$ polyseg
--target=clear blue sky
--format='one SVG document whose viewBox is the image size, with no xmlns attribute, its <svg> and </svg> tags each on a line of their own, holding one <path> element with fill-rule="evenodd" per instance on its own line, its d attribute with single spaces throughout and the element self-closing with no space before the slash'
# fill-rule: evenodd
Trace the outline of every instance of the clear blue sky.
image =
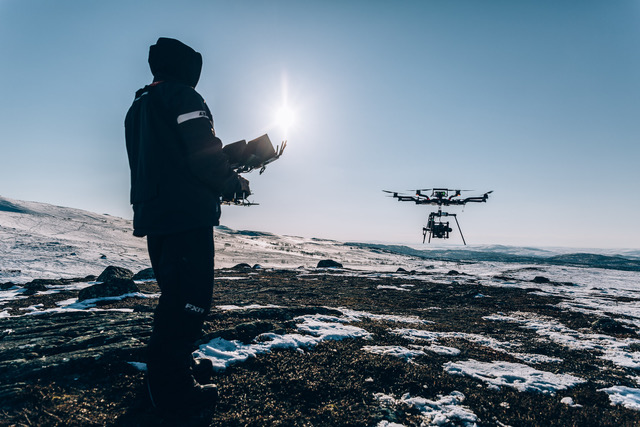
<svg viewBox="0 0 640 427">
<path fill-rule="evenodd" d="M 289 144 L 284 156 L 262 175 L 248 174 L 258 207 L 224 209 L 222 224 L 237 228 L 333 239 L 419 243 L 428 208 L 385 198 L 381 190 L 407 190 L 434 186 L 494 191 L 488 203 L 455 209 L 468 243 L 584 247 L 640 247 L 640 2 L 636 0 L 606 1 L 575 0 L 269 1 L 54 1 L 0 0 L 0 196 L 80 208 L 130 218 L 128 199 L 129 175 L 124 143 L 123 119 L 136 90 L 152 80 L 147 63 L 148 46 L 161 36 L 178 38 L 204 54 L 204 68 L 197 90 L 205 97 L 214 115 L 216 131 L 225 143 L 269 133 L 274 144 L 287 137 Z M 296 112 L 295 124 L 286 132 L 274 124 L 274 113 L 285 102 Z M 460 243 L 457 232 L 450 244 Z"/>
</svg>

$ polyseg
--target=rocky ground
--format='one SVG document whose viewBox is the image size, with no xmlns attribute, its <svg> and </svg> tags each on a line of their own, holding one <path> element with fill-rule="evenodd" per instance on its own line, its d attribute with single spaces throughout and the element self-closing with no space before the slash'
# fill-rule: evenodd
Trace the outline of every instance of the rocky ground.
<svg viewBox="0 0 640 427">
<path fill-rule="evenodd" d="M 599 318 L 558 308 L 559 298 L 535 294 L 535 282 L 530 289 L 482 286 L 473 279 L 451 271 L 450 280 L 432 279 L 428 273 L 403 272 L 379 276 L 333 269 L 279 270 L 240 268 L 216 271 L 214 305 L 260 306 L 242 310 L 213 309 L 206 322 L 204 341 L 217 337 L 249 343 L 264 332 L 296 333 L 298 316 L 321 313 L 339 315 L 341 307 L 377 315 L 413 316 L 429 322 L 399 326 L 392 316 L 367 316 L 359 320 L 357 326 L 371 333 L 371 339 L 353 338 L 326 341 L 305 349 L 279 349 L 232 365 L 213 374 L 221 394 L 216 409 L 196 418 L 175 423 L 164 419 L 154 412 L 145 394 L 144 375 L 133 362 L 145 362 L 144 345 L 150 334 L 152 314 L 158 289 L 154 281 L 136 282 L 140 293 L 148 295 L 98 303 L 97 308 L 110 311 L 79 311 L 30 315 L 24 313 L 58 307 L 58 302 L 78 298 L 79 291 L 64 288 L 75 280 L 41 282 L 22 298 L 0 306 L 10 317 L 0 318 L 0 425 L 37 426 L 112 425 L 116 426 L 193 425 L 391 426 L 396 425 L 415 426 L 439 420 L 418 407 L 399 400 L 406 393 L 435 401 L 445 396 L 465 395 L 461 405 L 476 418 L 457 417 L 450 412 L 447 425 L 530 426 L 640 425 L 640 412 L 613 405 L 601 389 L 615 384 L 638 387 L 630 378 L 639 374 L 598 357 L 598 352 L 580 352 L 539 340 L 534 331 L 520 328 L 510 323 L 490 321 L 483 317 L 518 310 L 549 317 L 577 331 L 605 333 L 618 338 L 637 338 L 636 332 L 619 324 L 605 324 Z M 438 342 L 460 350 L 458 355 L 423 352 L 410 359 L 364 351 L 364 346 L 399 346 L 403 348 L 420 348 L 418 343 L 388 332 L 401 326 L 430 331 L 480 334 L 502 342 L 520 342 L 519 352 L 541 354 L 558 359 L 535 364 L 536 369 L 556 373 L 569 373 L 587 381 L 561 392 L 581 407 L 562 403 L 559 394 L 521 391 L 511 387 L 490 388 L 475 378 L 447 373 L 442 367 L 448 362 L 470 360 L 524 363 L 484 343 L 448 336 Z M 13 289 L 12 284 L 4 284 L 3 289 Z M 395 396 L 395 402 L 380 396 Z"/>
</svg>

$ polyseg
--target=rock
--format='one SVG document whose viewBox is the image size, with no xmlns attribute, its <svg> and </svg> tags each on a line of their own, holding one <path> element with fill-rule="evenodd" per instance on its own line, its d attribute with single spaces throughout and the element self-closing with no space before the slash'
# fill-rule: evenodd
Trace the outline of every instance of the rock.
<svg viewBox="0 0 640 427">
<path fill-rule="evenodd" d="M 102 282 L 106 282 L 110 279 L 116 278 L 119 279 L 131 279 L 134 275 L 132 271 L 121 267 L 112 266 L 108 266 L 98 277 L 95 281 Z"/>
<path fill-rule="evenodd" d="M 82 289 L 77 296 L 79 301 L 96 298 L 113 297 L 131 293 L 140 292 L 137 286 L 131 278 L 127 279 L 119 278 L 111 278 L 104 282 Z"/>
<path fill-rule="evenodd" d="M 249 264 L 245 263 L 241 263 L 236 265 L 231 269 L 238 270 L 251 269 L 251 267 Z"/>
<path fill-rule="evenodd" d="M 34 279 L 34 280 L 26 284 L 25 287 L 30 286 L 60 286 L 65 284 L 69 282 L 69 280 L 57 279 Z"/>
<path fill-rule="evenodd" d="M 614 319 L 610 318 L 601 318 L 591 323 L 591 328 L 597 331 L 608 333 L 630 333 L 634 332 L 632 329 L 626 326 L 620 322 Z"/>
<path fill-rule="evenodd" d="M 407 270 L 401 267 L 397 269 L 396 272 L 397 273 L 407 273 Z"/>
<path fill-rule="evenodd" d="M 326 259 L 328 260 L 322 260 L 318 262 L 317 267 L 318 268 L 343 268 L 342 264 L 330 259 Z"/>
<path fill-rule="evenodd" d="M 251 268 L 254 269 L 262 269 L 262 266 L 260 264 L 256 264 Z"/>
<path fill-rule="evenodd" d="M 457 271 L 455 270 L 451 270 L 446 274 L 450 276 L 455 275 L 459 275 L 461 274 Z"/>
<path fill-rule="evenodd" d="M 24 285 L 25 293 L 24 291 L 23 295 L 28 296 L 34 295 L 38 292 L 42 291 L 46 291 L 47 289 L 46 285 L 40 280 L 35 280 L 33 281 L 28 283 Z"/>
<path fill-rule="evenodd" d="M 0 286 L 0 290 L 7 290 L 12 288 L 17 285 L 16 284 L 12 282 L 8 282 L 4 283 L 1 283 Z"/>
<path fill-rule="evenodd" d="M 155 274 L 153 270 L 153 268 L 147 268 L 142 270 L 135 274 L 132 278 L 132 280 L 151 280 L 155 279 Z"/>
<path fill-rule="evenodd" d="M 550 283 L 550 281 L 548 278 L 541 276 L 536 276 L 532 281 L 532 282 L 537 283 Z"/>
</svg>

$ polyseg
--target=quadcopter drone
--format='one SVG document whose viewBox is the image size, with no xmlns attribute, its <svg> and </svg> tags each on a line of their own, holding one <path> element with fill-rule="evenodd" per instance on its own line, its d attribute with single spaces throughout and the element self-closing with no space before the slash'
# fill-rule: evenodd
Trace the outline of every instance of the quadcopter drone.
<svg viewBox="0 0 640 427">
<path fill-rule="evenodd" d="M 281 145 L 274 148 L 267 134 L 266 134 L 248 142 L 241 140 L 227 145 L 223 147 L 223 151 L 228 157 L 231 168 L 238 174 L 247 173 L 259 168 L 260 170 L 259 174 L 263 173 L 267 165 L 276 160 L 282 155 L 287 143 L 285 140 Z M 244 193 L 240 194 L 235 194 L 231 200 L 223 200 L 222 203 L 229 205 L 250 206 L 259 204 L 248 201 Z"/>
<path fill-rule="evenodd" d="M 423 227 L 423 242 L 424 244 L 428 234 L 430 244 L 431 237 L 436 238 L 448 239 L 452 230 L 449 225 L 449 221 L 442 221 L 442 217 L 454 217 L 463 242 L 466 245 L 456 214 L 451 214 L 446 212 L 442 212 L 442 206 L 461 205 L 463 206 L 470 202 L 486 202 L 491 191 L 489 191 L 480 196 L 461 198 L 461 192 L 470 190 L 454 190 L 442 188 L 434 188 L 432 189 L 420 189 L 415 191 L 415 195 L 411 196 L 385 190 L 382 191 L 390 194 L 399 201 L 411 201 L 418 205 L 423 204 L 438 205 L 438 211 L 430 213 L 425 227 Z M 432 191 L 430 195 L 422 193 Z"/>
</svg>

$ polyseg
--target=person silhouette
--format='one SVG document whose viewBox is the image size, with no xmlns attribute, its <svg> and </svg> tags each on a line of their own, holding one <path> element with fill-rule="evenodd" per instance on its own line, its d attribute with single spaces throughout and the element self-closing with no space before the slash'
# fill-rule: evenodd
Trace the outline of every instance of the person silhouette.
<svg viewBox="0 0 640 427">
<path fill-rule="evenodd" d="M 176 39 L 160 37 L 149 49 L 148 61 L 154 81 L 137 91 L 125 119 L 125 140 L 131 174 L 130 201 L 133 207 L 133 235 L 140 237 L 146 236 L 149 256 L 161 294 L 154 313 L 153 330 L 148 344 L 147 385 L 153 405 L 163 411 L 173 413 L 214 405 L 219 395 L 214 384 L 197 384 L 192 370 L 194 343 L 201 336 L 203 323 L 211 308 L 214 276 L 214 248 L 213 227 L 219 224 L 221 199 L 230 201 L 237 195 L 244 197 L 250 193 L 248 181 L 233 171 L 222 149 L 223 144 L 215 133 L 212 114 L 204 100 L 195 90 L 202 70 L 202 55 Z"/>
</svg>

